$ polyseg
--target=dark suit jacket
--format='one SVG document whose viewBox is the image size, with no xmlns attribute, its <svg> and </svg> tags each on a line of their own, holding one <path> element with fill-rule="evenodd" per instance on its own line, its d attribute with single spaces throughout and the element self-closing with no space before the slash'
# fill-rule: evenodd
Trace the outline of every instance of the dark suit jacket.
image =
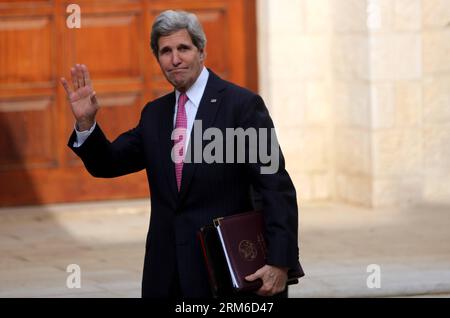
<svg viewBox="0 0 450 318">
<path fill-rule="evenodd" d="M 171 159 L 173 120 L 176 93 L 172 92 L 147 104 L 143 110 L 137 127 L 121 135 L 112 143 L 107 140 L 98 124 L 92 133 L 80 148 L 72 147 L 77 135 L 72 133 L 68 145 L 81 158 L 89 172 L 95 177 L 111 178 L 146 169 L 151 193 L 151 218 L 147 238 L 142 287 L 142 296 L 147 297 L 167 297 L 172 279 L 177 271 L 183 294 L 188 297 L 211 297 L 207 274 L 196 233 L 204 225 L 211 224 L 214 218 L 252 210 L 255 203 L 251 193 L 258 193 L 265 217 L 268 247 L 268 264 L 300 269 L 298 243 L 298 212 L 295 188 L 285 168 L 283 155 L 280 150 L 280 163 L 278 172 L 274 174 L 260 174 L 261 163 L 204 163 L 184 163 L 181 190 L 177 190 L 174 164 Z M 225 133 L 225 128 L 273 128 L 273 123 L 261 97 L 245 89 L 223 80 L 211 71 L 195 120 L 201 119 L 203 131 L 209 127 L 216 127 Z M 191 146 L 194 138 L 191 134 Z"/>
</svg>

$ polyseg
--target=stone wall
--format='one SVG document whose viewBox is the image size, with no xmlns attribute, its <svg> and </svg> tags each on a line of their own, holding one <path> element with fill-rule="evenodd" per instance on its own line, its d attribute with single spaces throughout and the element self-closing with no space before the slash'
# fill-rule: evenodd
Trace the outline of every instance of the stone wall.
<svg viewBox="0 0 450 318">
<path fill-rule="evenodd" d="M 288 171 L 292 176 L 301 201 L 332 200 L 370 206 L 395 206 L 416 204 L 425 200 L 450 201 L 450 188 L 447 184 L 450 172 L 450 0 L 258 0 L 258 27 L 260 91 L 267 103 L 276 125 L 280 143 L 286 157 Z"/>
</svg>

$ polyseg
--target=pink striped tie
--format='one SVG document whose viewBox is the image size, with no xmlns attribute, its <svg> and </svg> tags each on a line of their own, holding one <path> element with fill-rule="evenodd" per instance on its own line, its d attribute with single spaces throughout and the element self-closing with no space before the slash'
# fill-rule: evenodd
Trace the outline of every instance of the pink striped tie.
<svg viewBox="0 0 450 318">
<path fill-rule="evenodd" d="M 186 112 L 185 105 L 188 99 L 187 94 L 183 93 L 179 95 L 178 104 L 178 108 L 176 118 L 175 126 L 175 130 L 177 130 L 177 136 L 179 136 L 178 140 L 174 140 L 174 147 L 177 143 L 182 142 L 182 145 L 179 150 L 178 154 L 175 153 L 175 169 L 178 191 L 180 191 L 183 165 L 185 142 L 186 138 L 187 122 L 187 117 Z"/>
</svg>

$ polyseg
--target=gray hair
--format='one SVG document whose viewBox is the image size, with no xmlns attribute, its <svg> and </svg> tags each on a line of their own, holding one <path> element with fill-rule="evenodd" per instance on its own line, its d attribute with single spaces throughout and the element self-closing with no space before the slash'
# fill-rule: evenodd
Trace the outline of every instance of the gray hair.
<svg viewBox="0 0 450 318">
<path fill-rule="evenodd" d="M 156 58 L 158 58 L 158 41 L 161 36 L 167 36 L 179 30 L 186 29 L 188 32 L 194 45 L 200 50 L 204 49 L 206 45 L 206 37 L 202 27 L 198 19 L 195 14 L 183 11 L 166 10 L 157 16 L 153 24 L 151 34 L 151 48 Z"/>
</svg>

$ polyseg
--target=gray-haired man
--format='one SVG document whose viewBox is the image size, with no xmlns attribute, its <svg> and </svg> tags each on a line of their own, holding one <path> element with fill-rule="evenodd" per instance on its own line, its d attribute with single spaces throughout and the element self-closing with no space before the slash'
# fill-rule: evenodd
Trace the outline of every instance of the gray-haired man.
<svg viewBox="0 0 450 318">
<path fill-rule="evenodd" d="M 66 90 L 77 124 L 68 144 L 83 161 L 88 171 L 95 177 L 114 177 L 146 169 L 151 190 L 151 218 L 147 241 L 142 287 L 142 297 L 211 297 L 207 272 L 196 236 L 197 231 L 203 226 L 211 223 L 214 218 L 246 211 L 253 209 L 252 190 L 260 194 L 266 226 L 266 237 L 268 245 L 267 264 L 246 279 L 250 280 L 261 279 L 264 285 L 255 293 L 264 296 L 278 295 L 287 296 L 286 280 L 288 269 L 300 269 L 298 247 L 298 212 L 295 187 L 285 169 L 283 154 L 279 151 L 279 168 L 275 174 L 260 174 L 263 162 L 227 163 L 215 162 L 211 163 L 173 162 L 171 155 L 175 143 L 179 146 L 181 158 L 188 152 L 195 119 L 201 121 L 203 131 L 214 126 L 225 134 L 225 128 L 236 128 L 273 129 L 273 123 L 261 97 L 245 89 L 223 80 L 204 66 L 206 37 L 195 15 L 186 12 L 169 10 L 160 14 L 154 22 L 151 35 L 151 47 L 165 77 L 174 86 L 174 91 L 147 104 L 143 109 L 139 123 L 135 128 L 121 135 L 113 143 L 107 140 L 95 118 L 99 108 L 86 65 L 76 65 L 71 70 L 73 91 L 65 79 L 60 79 Z M 174 128 L 184 132 L 180 138 L 173 139 Z"/>
</svg>

